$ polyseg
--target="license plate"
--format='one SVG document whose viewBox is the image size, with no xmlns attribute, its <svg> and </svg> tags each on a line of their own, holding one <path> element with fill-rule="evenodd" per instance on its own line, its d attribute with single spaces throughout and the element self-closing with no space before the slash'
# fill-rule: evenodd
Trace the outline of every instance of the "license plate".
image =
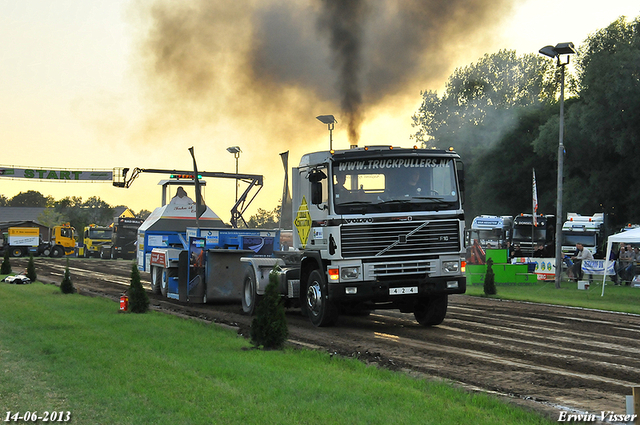
<svg viewBox="0 0 640 425">
<path fill-rule="evenodd" d="M 389 290 L 389 294 L 392 295 L 414 294 L 418 294 L 418 287 L 399 287 L 395 288 L 390 288 Z"/>
</svg>

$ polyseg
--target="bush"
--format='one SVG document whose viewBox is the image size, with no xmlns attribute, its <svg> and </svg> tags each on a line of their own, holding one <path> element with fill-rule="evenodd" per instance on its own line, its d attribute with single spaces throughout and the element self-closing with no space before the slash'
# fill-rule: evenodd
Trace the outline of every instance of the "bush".
<svg viewBox="0 0 640 425">
<path fill-rule="evenodd" d="M 129 302 L 129 310 L 134 313 L 146 313 L 148 310 L 150 302 L 147 294 L 141 283 L 140 276 L 136 263 L 132 263 L 131 282 L 128 292 Z"/>
<path fill-rule="evenodd" d="M 495 282 L 495 276 L 492 269 L 493 261 L 491 258 L 487 260 L 487 269 L 484 282 L 484 291 L 485 295 L 496 295 L 497 293 Z"/>
<path fill-rule="evenodd" d="M 9 250 L 7 247 L 4 252 L 4 259 L 1 266 L 0 270 L 0 274 L 4 274 L 6 275 L 11 274 L 12 270 L 10 262 Z"/>
<path fill-rule="evenodd" d="M 265 349 L 280 349 L 284 346 L 288 333 L 284 307 L 278 289 L 277 265 L 269 275 L 269 283 L 265 290 L 265 297 L 256 305 L 256 316 L 252 322 L 250 334 L 252 344 L 257 347 L 261 346 Z"/>
<path fill-rule="evenodd" d="M 34 258 L 32 254 L 31 253 L 28 263 L 26 273 L 27 278 L 29 278 L 32 283 L 36 281 L 37 277 L 37 275 L 34 262 Z"/>
<path fill-rule="evenodd" d="M 64 276 L 60 286 L 62 293 L 66 294 L 70 294 L 76 292 L 75 288 L 72 283 L 71 281 L 69 267 L 69 260 L 67 257 L 67 264 L 65 270 Z"/>
</svg>

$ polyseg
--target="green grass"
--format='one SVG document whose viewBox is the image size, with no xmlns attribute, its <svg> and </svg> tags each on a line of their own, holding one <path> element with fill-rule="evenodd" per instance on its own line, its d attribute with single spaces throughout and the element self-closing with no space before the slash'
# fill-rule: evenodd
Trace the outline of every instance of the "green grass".
<svg viewBox="0 0 640 425">
<path fill-rule="evenodd" d="M 640 288 L 624 286 L 615 286 L 612 282 L 608 281 L 605 287 L 604 296 L 602 296 L 602 277 L 593 280 L 588 290 L 578 290 L 576 282 L 562 282 L 559 289 L 555 289 L 555 283 L 540 281 L 533 285 L 496 285 L 497 295 L 490 297 L 495 298 L 553 304 L 613 311 L 640 314 Z M 483 286 L 467 286 L 467 295 L 484 296 Z"/>
<path fill-rule="evenodd" d="M 251 349 L 249 342 L 229 330 L 156 312 L 140 315 L 120 313 L 118 304 L 106 299 L 63 294 L 52 284 L 11 285 L 0 283 L 0 414 L 3 421 L 7 412 L 70 411 L 75 424 L 330 424 L 532 424 L 553 423 L 531 412 L 522 410 L 488 395 L 466 393 L 447 384 L 420 379 L 366 365 L 355 360 L 333 357 L 324 352 L 305 350 L 264 351 Z"/>
</svg>

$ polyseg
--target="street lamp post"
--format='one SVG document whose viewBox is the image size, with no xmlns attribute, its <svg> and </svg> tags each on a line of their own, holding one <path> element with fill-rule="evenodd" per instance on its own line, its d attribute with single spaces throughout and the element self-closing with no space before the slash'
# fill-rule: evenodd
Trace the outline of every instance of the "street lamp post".
<svg viewBox="0 0 640 425">
<path fill-rule="evenodd" d="M 324 124 L 328 124 L 328 129 L 330 132 L 330 148 L 331 152 L 333 150 L 332 145 L 332 131 L 334 128 L 334 124 L 337 123 L 334 116 L 332 115 L 322 115 L 315 117 Z"/>
<path fill-rule="evenodd" d="M 234 155 L 236 167 L 235 170 L 236 175 L 238 174 L 238 165 L 240 153 L 242 152 L 239 146 L 232 146 L 227 148 L 228 152 L 233 154 Z M 237 204 L 238 198 L 238 180 L 236 176 L 235 199 L 235 200 Z"/>
<path fill-rule="evenodd" d="M 555 46 L 546 46 L 540 49 L 539 53 L 552 58 L 557 58 L 557 65 L 561 70 L 560 114 L 559 123 L 558 169 L 557 182 L 557 201 L 555 243 L 556 257 L 555 284 L 556 289 L 560 288 L 562 268 L 562 231 L 563 189 L 563 167 L 564 147 L 563 143 L 564 129 L 564 92 L 565 66 L 569 64 L 569 55 L 576 53 L 573 42 L 560 43 Z M 560 55 L 566 55 L 566 62 L 561 62 Z"/>
</svg>

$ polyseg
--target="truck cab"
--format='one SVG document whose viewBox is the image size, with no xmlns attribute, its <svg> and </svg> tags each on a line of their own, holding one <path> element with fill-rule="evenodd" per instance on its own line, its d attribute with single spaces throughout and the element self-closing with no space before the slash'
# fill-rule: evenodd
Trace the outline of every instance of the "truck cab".
<svg viewBox="0 0 640 425">
<path fill-rule="evenodd" d="M 94 224 L 85 227 L 83 234 L 83 244 L 82 248 L 79 252 L 79 255 L 86 258 L 93 257 L 99 257 L 103 245 L 107 245 L 111 243 L 112 229 L 109 227 L 98 226 Z"/>
<path fill-rule="evenodd" d="M 466 289 L 463 246 L 464 224 L 463 199 L 461 195 L 463 176 L 458 167 L 460 160 L 456 152 L 439 150 L 404 149 L 387 146 L 374 146 L 340 151 L 317 152 L 304 155 L 292 174 L 294 246 L 301 254 L 299 269 L 300 300 L 303 310 L 317 327 L 333 324 L 340 310 L 370 310 L 378 308 L 397 308 L 404 312 L 413 312 L 418 322 L 425 325 L 439 324 L 445 318 L 448 294 L 464 293 Z"/>
<path fill-rule="evenodd" d="M 510 241 L 513 222 L 513 217 L 506 216 L 481 215 L 474 218 L 472 222 L 471 227 L 467 233 L 466 240 L 467 246 L 471 246 L 476 239 L 483 249 L 497 249 L 506 247 L 506 243 Z"/>
<path fill-rule="evenodd" d="M 597 213 L 591 216 L 585 216 L 575 213 L 567 213 L 567 219 L 564 223 L 562 229 L 562 253 L 572 255 L 576 250 L 575 244 L 580 243 L 591 252 L 594 258 L 604 258 L 604 253 L 603 246 L 605 239 L 605 232 L 604 213 Z"/>
<path fill-rule="evenodd" d="M 534 215 L 522 213 L 514 217 L 512 232 L 512 244 L 515 246 L 520 246 L 523 257 L 532 257 L 535 249 L 535 245 L 542 244 L 548 247 L 555 247 L 555 215 L 548 215 L 536 214 L 534 223 Z"/>
</svg>

